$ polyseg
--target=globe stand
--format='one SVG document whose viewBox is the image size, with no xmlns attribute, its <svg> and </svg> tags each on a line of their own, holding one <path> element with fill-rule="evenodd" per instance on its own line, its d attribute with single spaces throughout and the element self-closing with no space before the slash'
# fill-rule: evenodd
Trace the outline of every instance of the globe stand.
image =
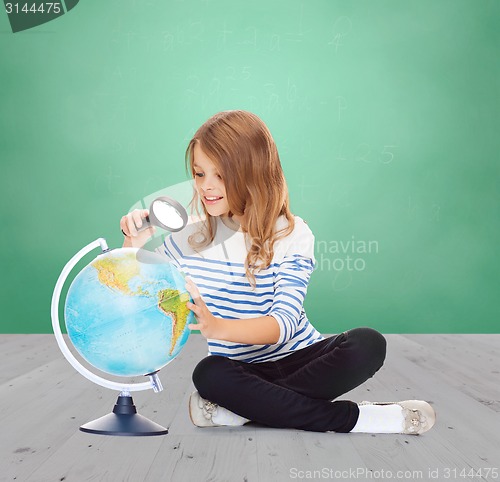
<svg viewBox="0 0 500 482">
<path fill-rule="evenodd" d="M 128 392 L 121 392 L 111 413 L 85 424 L 80 427 L 80 431 L 88 433 L 105 435 L 126 436 L 146 436 L 163 435 L 168 433 L 168 429 L 160 425 L 137 413 L 136 407 L 131 396 Z"/>
</svg>

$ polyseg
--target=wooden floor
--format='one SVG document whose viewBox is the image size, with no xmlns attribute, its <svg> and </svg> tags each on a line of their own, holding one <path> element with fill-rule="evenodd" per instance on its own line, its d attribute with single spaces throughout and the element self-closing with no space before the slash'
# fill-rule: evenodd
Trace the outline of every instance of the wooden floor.
<svg viewBox="0 0 500 482">
<path fill-rule="evenodd" d="M 382 434 L 334 433 L 318 433 L 287 429 L 273 429 L 252 423 L 241 427 L 196 428 L 191 424 L 187 410 L 188 397 L 193 389 L 191 373 L 198 360 L 206 355 L 206 342 L 200 335 L 192 335 L 181 354 L 160 372 L 165 391 L 156 395 L 151 390 L 133 394 L 139 413 L 169 428 L 169 435 L 152 437 L 118 437 L 86 434 L 78 430 L 80 425 L 111 412 L 118 393 L 94 385 L 77 373 L 62 356 L 52 335 L 0 335 L 0 481 L 48 481 L 153 481 L 261 481 L 266 482 L 297 480 L 419 480 L 500 481 L 500 335 L 387 335 L 388 351 L 385 364 L 373 378 L 341 398 L 355 400 L 391 401 L 417 398 L 428 400 L 436 410 L 437 422 L 432 430 L 420 436 Z"/>
</svg>

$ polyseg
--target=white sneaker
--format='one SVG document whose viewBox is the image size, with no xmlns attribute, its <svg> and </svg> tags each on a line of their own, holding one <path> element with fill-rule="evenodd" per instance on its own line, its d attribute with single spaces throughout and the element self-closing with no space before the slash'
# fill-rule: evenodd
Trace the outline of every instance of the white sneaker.
<svg viewBox="0 0 500 482">
<path fill-rule="evenodd" d="M 240 426 L 250 421 L 249 420 L 234 413 L 212 402 L 202 398 L 196 390 L 191 395 L 189 401 L 189 413 L 191 421 L 195 426 L 202 427 L 231 426 Z"/>
<path fill-rule="evenodd" d="M 363 401 L 357 405 L 399 405 L 402 409 L 404 420 L 402 430 L 398 433 L 417 435 L 421 434 L 431 429 L 435 423 L 436 419 L 436 414 L 433 408 L 428 402 L 420 400 L 404 400 L 406 401 L 394 402 L 375 402 Z"/>
</svg>

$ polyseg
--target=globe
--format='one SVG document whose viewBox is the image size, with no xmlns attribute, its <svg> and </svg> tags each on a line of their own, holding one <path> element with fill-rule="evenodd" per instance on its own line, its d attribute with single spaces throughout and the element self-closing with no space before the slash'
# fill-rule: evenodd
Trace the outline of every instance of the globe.
<svg viewBox="0 0 500 482">
<path fill-rule="evenodd" d="M 64 310 L 66 329 L 72 344 L 81 356 L 94 367 L 109 374 L 126 377 L 146 375 L 156 372 L 175 358 L 186 342 L 190 332 L 188 325 L 193 322 L 194 315 L 186 306 L 187 301 L 192 301 L 185 287 L 185 277 L 174 265 L 161 257 L 151 252 L 144 258 L 144 251 L 136 248 L 121 248 L 102 253 L 78 273 L 71 284 L 67 294 Z"/>
</svg>

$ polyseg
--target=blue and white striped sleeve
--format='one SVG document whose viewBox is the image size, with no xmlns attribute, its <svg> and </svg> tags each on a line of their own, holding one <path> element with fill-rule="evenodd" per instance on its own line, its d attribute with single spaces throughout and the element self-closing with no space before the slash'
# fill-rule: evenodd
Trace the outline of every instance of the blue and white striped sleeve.
<svg viewBox="0 0 500 482">
<path fill-rule="evenodd" d="M 283 344 L 292 338 L 296 332 L 303 309 L 303 303 L 305 298 L 310 277 L 316 265 L 316 260 L 314 256 L 314 235 L 303 220 L 295 217 L 296 227 L 293 232 L 294 238 L 287 249 L 284 257 L 279 266 L 274 282 L 274 294 L 273 303 L 268 314 L 277 320 L 280 330 L 280 335 L 276 344 Z"/>
</svg>

